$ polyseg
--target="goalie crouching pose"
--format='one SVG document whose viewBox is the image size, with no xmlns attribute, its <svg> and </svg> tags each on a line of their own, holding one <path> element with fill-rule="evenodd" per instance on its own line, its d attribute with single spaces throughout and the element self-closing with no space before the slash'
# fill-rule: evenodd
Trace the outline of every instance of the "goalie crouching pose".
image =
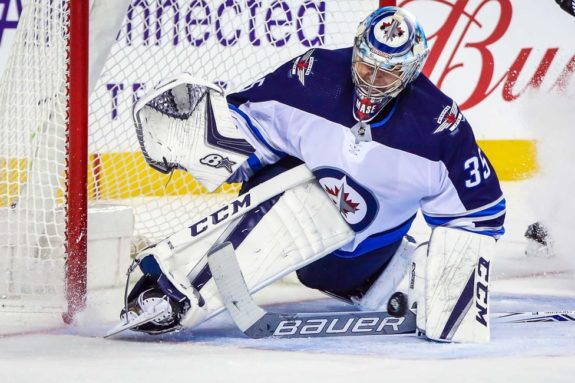
<svg viewBox="0 0 575 383">
<path fill-rule="evenodd" d="M 144 275 L 129 294 L 122 316 L 131 330 L 160 333 L 194 326 L 224 309 L 205 257 L 213 246 L 227 242 L 232 245 L 248 287 L 252 293 L 295 269 L 302 284 L 340 298 L 366 310 L 385 310 L 393 293 L 402 292 L 400 303 L 416 313 L 418 332 L 435 341 L 479 342 L 489 341 L 489 273 L 496 241 L 504 232 L 505 202 L 494 169 L 477 145 L 471 127 L 454 102 L 435 87 L 421 71 L 428 54 L 427 40 L 415 17 L 398 7 L 384 7 L 371 14 L 359 25 L 353 48 L 334 50 L 314 49 L 288 62 L 240 92 L 227 96 L 216 86 L 183 75 L 157 88 L 150 96 L 139 101 L 134 110 L 141 145 L 148 163 L 164 173 L 176 168 L 188 170 L 211 190 L 224 180 L 244 182 L 241 195 L 235 201 L 141 253 L 137 261 Z M 417 245 L 406 235 L 419 209 L 433 230 L 428 242 Z"/>
</svg>

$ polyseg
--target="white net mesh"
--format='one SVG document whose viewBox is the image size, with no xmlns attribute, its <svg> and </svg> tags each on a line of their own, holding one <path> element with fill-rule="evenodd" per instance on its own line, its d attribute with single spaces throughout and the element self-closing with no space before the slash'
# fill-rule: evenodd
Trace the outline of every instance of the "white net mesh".
<svg viewBox="0 0 575 383">
<path fill-rule="evenodd" d="M 207 196 L 204 189 L 187 174 L 178 171 L 170 176 L 161 175 L 148 167 L 139 151 L 131 116 L 131 108 L 137 97 L 163 79 L 185 71 L 204 79 L 226 84 L 228 92 L 239 89 L 289 59 L 313 47 L 350 47 L 357 23 L 377 6 L 377 0 L 132 0 L 101 73 L 98 77 L 89 104 L 89 198 L 91 202 L 111 202 L 134 206 L 137 239 L 153 242 L 175 231 L 234 196 L 238 189 L 237 185 L 225 185 L 214 194 Z M 62 298 L 64 253 L 62 248 L 63 214 L 56 213 L 63 203 L 65 153 L 67 25 L 67 0 L 33 0 L 25 3 L 11 57 L 0 84 L 0 296 L 6 300 L 13 297 L 49 295 L 58 299 Z M 94 26 L 101 21 L 90 19 Z"/>
<path fill-rule="evenodd" d="M 45 306 L 62 300 L 63 288 L 63 237 L 57 233 L 63 233 L 62 193 L 65 183 L 63 175 L 66 157 L 66 109 L 67 99 L 66 78 L 68 29 L 67 2 L 35 0 L 25 3 L 16 39 L 7 67 L 0 81 L 0 296 L 0 304 L 5 305 L 15 297 L 33 297 L 43 301 Z"/>
</svg>

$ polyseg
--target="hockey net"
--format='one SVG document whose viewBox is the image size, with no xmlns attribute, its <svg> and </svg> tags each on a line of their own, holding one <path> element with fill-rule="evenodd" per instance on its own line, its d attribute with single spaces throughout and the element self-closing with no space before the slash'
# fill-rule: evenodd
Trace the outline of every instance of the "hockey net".
<svg viewBox="0 0 575 383">
<path fill-rule="evenodd" d="M 169 176 L 159 174 L 147 166 L 139 150 L 131 118 L 131 107 L 136 99 L 161 80 L 185 71 L 199 77 L 225 85 L 228 92 L 239 89 L 285 61 L 313 47 L 335 48 L 351 45 L 357 23 L 380 4 L 374 0 L 144 0 L 121 1 L 96 0 L 90 2 L 90 95 L 87 107 L 89 111 L 86 188 L 89 205 L 109 203 L 133 207 L 134 216 L 133 253 L 146 244 L 153 243 L 214 209 L 237 194 L 238 185 L 225 185 L 210 195 L 188 174 L 178 171 Z M 87 240 L 81 233 L 70 239 L 70 228 L 78 224 L 70 216 L 70 172 L 67 164 L 76 160 L 70 150 L 71 91 L 77 85 L 70 81 L 70 71 L 87 71 L 70 64 L 70 42 L 75 33 L 86 33 L 71 26 L 71 13 L 77 0 L 25 0 L 8 64 L 0 81 L 0 311 L 23 311 L 64 310 L 66 305 L 66 263 L 71 249 L 67 237 L 74 243 Z M 119 11 L 118 24 L 109 22 Z M 87 212 L 78 214 L 85 219 Z M 68 290 L 76 288 L 68 284 Z"/>
</svg>

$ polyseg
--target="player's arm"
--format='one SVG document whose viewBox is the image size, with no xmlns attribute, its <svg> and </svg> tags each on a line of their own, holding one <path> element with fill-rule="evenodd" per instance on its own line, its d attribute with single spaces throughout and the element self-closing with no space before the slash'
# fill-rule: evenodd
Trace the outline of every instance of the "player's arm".
<svg viewBox="0 0 575 383">
<path fill-rule="evenodd" d="M 466 121 L 462 121 L 455 132 L 442 132 L 440 162 L 438 174 L 432 175 L 432 179 L 430 195 L 421 202 L 421 208 L 427 223 L 432 227 L 445 227 L 461 229 L 466 231 L 493 237 L 497 239 L 504 234 L 505 201 L 496 172 L 486 155 L 477 144 L 470 126 Z"/>
<path fill-rule="evenodd" d="M 300 143 L 301 137 L 305 135 L 302 131 L 301 115 L 297 115 L 299 111 L 291 106 L 292 101 L 289 96 L 302 91 L 300 83 L 293 80 L 293 69 L 300 57 L 298 57 L 285 63 L 272 72 L 261 78 L 239 92 L 227 95 L 227 100 L 232 117 L 239 130 L 247 140 L 254 148 L 260 162 L 254 162 L 245 167 L 239 172 L 249 176 L 250 173 L 257 172 L 260 168 L 274 163 L 286 156 L 302 158 Z"/>
</svg>

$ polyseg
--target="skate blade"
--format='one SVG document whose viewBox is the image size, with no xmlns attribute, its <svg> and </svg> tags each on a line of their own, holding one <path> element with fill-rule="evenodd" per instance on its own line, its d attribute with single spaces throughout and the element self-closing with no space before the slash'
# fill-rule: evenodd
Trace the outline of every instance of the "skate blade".
<svg viewBox="0 0 575 383">
<path fill-rule="evenodd" d="M 129 330 L 152 321 L 162 315 L 163 311 L 159 310 L 152 313 L 143 313 L 136 318 L 132 320 L 127 322 L 123 321 L 115 326 L 107 332 L 104 338 L 108 338 L 118 334 L 124 331 Z"/>
</svg>

